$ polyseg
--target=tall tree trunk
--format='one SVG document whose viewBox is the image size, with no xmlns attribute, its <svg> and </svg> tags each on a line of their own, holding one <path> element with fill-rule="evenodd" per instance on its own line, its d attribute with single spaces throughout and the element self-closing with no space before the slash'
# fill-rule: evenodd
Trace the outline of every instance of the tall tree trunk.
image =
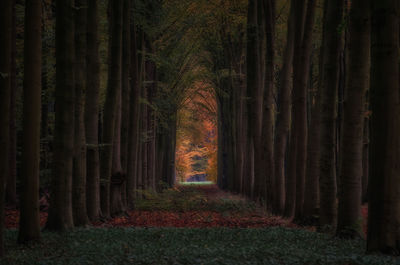
<svg viewBox="0 0 400 265">
<path fill-rule="evenodd" d="M 294 216 L 296 207 L 297 179 L 297 163 L 298 165 L 297 159 L 304 159 L 304 157 L 299 157 L 299 149 L 297 144 L 298 140 L 298 135 L 300 131 L 299 125 L 304 127 L 302 123 L 304 114 L 301 109 L 304 107 L 304 99 L 302 91 L 304 88 L 300 82 L 304 79 L 301 73 L 302 68 L 301 61 L 301 49 L 302 47 L 305 19 L 307 9 L 305 0 L 296 1 L 294 18 L 295 24 L 294 42 L 293 75 L 292 109 L 292 123 L 290 133 L 287 179 L 286 184 L 286 192 L 284 216 L 290 218 Z M 302 175 L 298 177 L 301 179 Z"/>
<path fill-rule="evenodd" d="M 315 0 L 307 0 L 307 9 L 304 24 L 303 35 L 300 50 L 300 55 L 295 54 L 295 58 L 298 56 L 299 63 L 298 68 L 294 68 L 294 79 L 293 84 L 294 94 L 294 104 L 299 106 L 297 108 L 297 113 L 293 115 L 293 120 L 298 123 L 296 132 L 297 136 L 296 141 L 297 156 L 296 161 L 296 200 L 295 219 L 300 220 L 304 218 L 303 206 L 304 206 L 305 181 L 306 177 L 307 153 L 307 145 L 308 125 L 307 112 L 307 99 L 309 84 L 309 71 L 311 63 L 312 39 L 316 2 Z"/>
<path fill-rule="evenodd" d="M 122 27 L 122 12 L 123 4 L 122 0 L 110 0 L 109 4 L 111 8 L 110 33 L 110 39 L 109 44 L 110 54 L 107 90 L 107 94 L 104 109 L 103 136 L 102 138 L 103 144 L 101 152 L 101 163 L 100 167 L 101 185 L 101 207 L 102 213 L 106 218 L 110 217 L 110 185 L 112 170 L 113 150 L 113 146 L 115 127 L 116 112 L 118 101 L 118 94 L 121 87 L 121 61 Z"/>
<path fill-rule="evenodd" d="M 73 166 L 74 144 L 74 100 L 75 96 L 74 77 L 74 60 L 75 56 L 74 39 L 74 0 L 56 0 L 56 59 L 57 63 L 55 101 L 56 101 L 56 111 L 54 135 L 54 151 L 52 181 L 52 194 L 50 200 L 49 214 L 46 227 L 51 230 L 57 230 L 61 231 L 71 229 L 74 225 L 72 211 L 72 178 Z"/>
<path fill-rule="evenodd" d="M 87 0 L 75 0 L 75 7 L 77 7 L 75 14 L 75 86 L 75 122 L 74 149 L 73 176 L 73 210 L 74 224 L 77 226 L 86 226 L 89 222 L 87 214 L 86 201 L 86 143 L 84 117 L 84 91 L 87 85 L 86 80 L 87 76 L 86 72 L 87 68 L 86 60 L 87 42 Z"/>
<path fill-rule="evenodd" d="M 122 185 L 122 191 L 121 196 L 123 208 L 125 209 L 127 205 L 126 182 L 126 177 L 128 165 L 128 159 L 129 133 L 129 126 L 130 118 L 129 120 L 130 110 L 130 99 L 131 87 L 130 83 L 131 53 L 131 27 L 130 23 L 131 5 L 131 0 L 124 0 L 123 19 L 123 33 L 122 56 L 122 105 L 121 110 L 122 114 L 121 121 L 121 163 L 123 172 L 125 179 Z"/>
<path fill-rule="evenodd" d="M 335 130 L 336 126 L 337 110 L 337 94 L 339 82 L 340 56 L 342 45 L 342 30 L 338 30 L 343 22 L 343 16 L 344 0 L 326 0 L 329 2 L 324 6 L 327 8 L 324 19 L 323 42 L 324 48 L 322 72 L 321 101 L 321 136 L 320 141 L 321 145 L 320 162 L 320 227 L 323 229 L 327 228 L 328 230 L 332 228 L 336 225 L 336 195 L 337 197 L 335 153 L 336 134 Z"/>
<path fill-rule="evenodd" d="M 260 162 L 256 158 L 261 155 L 260 145 L 261 135 L 261 112 L 262 94 L 260 82 L 259 42 L 257 17 L 258 0 L 249 0 L 248 8 L 247 35 L 247 89 L 246 93 L 247 99 L 247 108 L 246 113 L 248 117 L 247 122 L 247 137 L 246 150 L 247 148 L 246 170 L 247 182 L 249 186 L 247 190 L 247 195 L 253 197 L 258 201 L 265 187 L 262 183 L 259 169 L 261 165 Z M 253 195 L 253 183 L 261 184 L 256 186 Z M 259 163 L 255 166 L 256 161 L 258 161 Z"/>
<path fill-rule="evenodd" d="M 262 152 L 261 156 L 263 177 L 265 184 L 266 192 L 265 201 L 268 209 L 272 210 L 273 202 L 276 197 L 274 193 L 275 193 L 274 165 L 274 155 L 273 151 L 274 141 L 274 76 L 274 70 L 275 44 L 274 40 L 275 36 L 275 0 L 263 0 L 264 8 L 265 26 L 266 44 L 265 73 L 263 103 L 263 108 L 262 133 L 261 142 Z"/>
<path fill-rule="evenodd" d="M 137 188 L 138 171 L 139 133 L 139 102 L 140 92 L 138 70 L 138 63 L 136 31 L 136 27 L 134 21 L 131 26 L 131 61 L 130 76 L 131 80 L 130 85 L 131 85 L 130 102 L 129 128 L 128 149 L 127 181 L 127 202 L 129 208 L 133 208 L 134 204 L 135 195 L 135 191 Z"/>
<path fill-rule="evenodd" d="M 88 216 L 91 221 L 97 221 L 101 214 L 100 205 L 100 175 L 98 127 L 99 129 L 99 100 L 100 78 L 99 44 L 98 29 L 98 5 L 97 0 L 88 0 L 87 17 L 87 82 L 85 104 L 85 128 L 87 147 L 87 183 L 86 187 L 87 197 L 87 210 Z"/>
<path fill-rule="evenodd" d="M 10 94 L 11 64 L 11 41 L 12 19 L 12 0 L 4 0 L 0 2 L 0 82 L 0 110 L 2 115 L 0 115 L 0 149 L 3 150 L 8 150 L 9 136 L 9 116 Z M 3 233 L 4 229 L 4 213 L 5 191 L 5 183 L 8 172 L 9 159 L 7 151 L 5 152 L 1 152 L 0 159 L 0 257 L 4 255 Z"/>
<path fill-rule="evenodd" d="M 365 105 L 365 96 L 367 89 L 369 77 L 370 35 L 370 2 L 362 0 L 353 0 L 351 7 L 349 19 L 349 30 L 347 46 L 347 52 L 348 56 L 347 61 L 347 77 L 345 89 L 345 96 L 343 118 L 342 139 L 340 155 L 340 170 L 339 174 L 340 182 L 339 190 L 338 223 L 337 232 L 338 236 L 353 237 L 361 234 L 361 179 L 363 172 L 363 154 Z"/>
<path fill-rule="evenodd" d="M 16 15 L 15 0 L 14 0 L 12 8 L 12 25 L 11 64 L 11 73 L 10 104 L 10 118 L 9 122 L 10 126 L 9 145 L 9 172 L 6 183 L 6 202 L 11 205 L 16 206 L 17 201 L 16 194 L 16 184 L 17 170 L 16 166 L 17 152 L 16 122 L 16 93 L 17 89 L 16 64 Z"/>
<path fill-rule="evenodd" d="M 369 252 L 380 252 L 399 255 L 400 251 L 400 232 L 399 228 L 400 218 L 400 180 L 399 176 L 400 144 L 400 133 L 399 70 L 399 2 L 395 0 L 384 0 L 380 1 L 371 1 L 372 9 L 371 60 L 372 64 L 371 79 L 371 137 L 369 199 L 369 206 L 367 248 Z"/>
<path fill-rule="evenodd" d="M 290 126 L 291 102 L 290 98 L 291 96 L 291 82 L 294 48 L 294 25 L 295 1 L 291 0 L 289 19 L 288 17 L 286 48 L 285 48 L 282 68 L 280 72 L 280 81 L 278 102 L 277 106 L 278 110 L 276 120 L 275 141 L 274 145 L 275 171 L 275 189 L 274 212 L 277 214 L 282 214 L 285 206 L 285 162 L 288 138 Z"/>
<path fill-rule="evenodd" d="M 41 0 L 34 0 L 26 2 L 25 13 L 24 78 L 24 95 L 23 118 L 23 138 L 21 177 L 21 209 L 18 240 L 21 244 L 30 241 L 39 240 L 40 236 L 39 197 L 39 176 L 40 154 L 40 131 L 41 109 L 41 90 L 42 42 L 41 34 L 42 26 L 42 5 Z"/>
</svg>

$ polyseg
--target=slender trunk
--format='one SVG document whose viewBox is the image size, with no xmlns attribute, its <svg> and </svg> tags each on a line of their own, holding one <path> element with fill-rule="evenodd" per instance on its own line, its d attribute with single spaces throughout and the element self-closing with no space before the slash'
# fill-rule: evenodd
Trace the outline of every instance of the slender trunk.
<svg viewBox="0 0 400 265">
<path fill-rule="evenodd" d="M 277 214 L 282 214 L 285 206 L 285 162 L 287 146 L 287 141 L 289 133 L 290 125 L 291 103 L 290 99 L 291 95 L 291 82 L 294 48 L 294 25 L 295 1 L 291 0 L 290 13 L 288 20 L 286 45 L 284 54 L 283 63 L 279 79 L 280 81 L 278 103 L 277 105 L 278 109 L 278 113 L 276 119 L 275 144 L 274 148 L 275 164 L 274 169 L 275 167 L 275 199 L 274 212 Z"/>
<path fill-rule="evenodd" d="M 10 95 L 11 73 L 11 43 L 12 21 L 12 0 L 4 0 L 0 2 L 0 82 L 0 110 L 2 114 L 0 117 L 0 146 L 1 150 L 8 150 L 9 136 L 9 115 Z M 3 241 L 4 225 L 5 180 L 8 174 L 9 156 L 9 152 L 2 152 L 0 156 L 0 257 L 4 256 L 4 245 Z"/>
<path fill-rule="evenodd" d="M 75 56 L 74 47 L 74 18 L 73 14 L 74 0 L 57 0 L 56 3 L 56 59 L 57 63 L 55 101 L 56 103 L 56 111 L 54 135 L 54 151 L 52 181 L 52 193 L 50 201 L 49 215 L 46 226 L 48 229 L 61 231 L 71 229 L 74 225 L 72 213 L 72 177 L 73 165 L 74 143 L 74 100 L 75 96 L 74 81 L 74 60 Z"/>
<path fill-rule="evenodd" d="M 99 100 L 100 78 L 99 44 L 98 29 L 98 5 L 97 0 L 88 0 L 87 17 L 87 82 L 85 104 L 85 128 L 87 147 L 87 183 L 86 187 L 87 197 L 87 211 L 89 219 L 92 221 L 98 220 L 101 214 L 100 205 L 100 173 L 99 150 L 99 141 L 98 137 L 99 133 Z"/>
<path fill-rule="evenodd" d="M 335 153 L 336 134 L 335 130 L 336 126 L 337 110 L 337 94 L 339 82 L 340 56 L 342 45 L 342 32 L 338 30 L 343 21 L 343 14 L 344 0 L 329 0 L 325 7 L 327 8 L 324 19 L 323 44 L 325 48 L 323 58 L 324 60 L 322 68 L 321 105 L 321 136 L 320 141 L 321 145 L 320 162 L 320 228 L 329 230 L 334 228 L 336 224 L 336 197 L 337 195 Z"/>
<path fill-rule="evenodd" d="M 86 206 L 86 143 L 84 117 L 84 91 L 86 87 L 86 74 L 87 28 L 87 13 L 86 9 L 87 5 L 87 0 L 75 0 L 75 6 L 78 8 L 75 14 L 75 86 L 75 124 L 74 149 L 73 176 L 73 210 L 74 224 L 77 226 L 84 226 L 89 223 Z"/>
<path fill-rule="evenodd" d="M 100 154 L 101 156 L 100 174 L 101 180 L 101 207 L 102 213 L 106 218 L 110 217 L 110 184 L 112 171 L 113 149 L 113 144 L 114 138 L 116 113 L 118 101 L 118 94 L 121 88 L 121 61 L 122 27 L 122 9 L 123 7 L 122 0 L 115 0 L 109 2 L 111 8 L 110 31 L 110 39 L 109 44 L 110 54 L 107 89 L 107 94 L 104 109 L 104 116 L 102 136 L 103 146 Z"/>
<path fill-rule="evenodd" d="M 250 185 L 248 188 L 247 193 L 250 197 L 254 197 L 255 200 L 259 200 L 262 193 L 264 185 L 262 185 L 260 171 L 258 170 L 260 167 L 260 162 L 257 158 L 261 155 L 260 145 L 261 137 L 261 112 L 262 94 L 260 82 L 259 42 L 257 18 L 257 14 L 258 0 L 249 0 L 248 8 L 247 37 L 247 89 L 246 93 L 247 99 L 247 113 L 248 117 L 247 122 L 247 145 L 246 174 Z M 253 183 L 260 184 L 256 186 L 254 191 L 253 187 L 254 187 Z"/>
<path fill-rule="evenodd" d="M 339 236 L 354 237 L 361 234 L 361 179 L 363 172 L 363 155 L 365 104 L 365 95 L 367 90 L 369 75 L 370 35 L 370 2 L 361 0 L 353 0 L 351 7 L 349 19 L 349 30 L 347 46 L 347 51 L 348 55 L 347 60 L 347 77 L 345 89 L 345 94 L 342 135 L 339 179 L 340 177 L 338 215 L 338 222 L 337 233 Z"/>
<path fill-rule="evenodd" d="M 302 89 L 304 89 L 300 81 L 303 81 L 301 73 L 302 69 L 301 60 L 301 56 L 305 18 L 307 9 L 305 0 L 296 1 L 294 18 L 295 24 L 294 42 L 293 75 L 292 109 L 292 123 L 290 133 L 288 164 L 286 187 L 285 209 L 284 216 L 290 218 L 294 216 L 296 207 L 297 181 L 297 158 L 304 159 L 304 157 L 299 157 L 298 139 L 298 134 L 300 134 L 300 130 L 299 125 L 304 127 L 302 123 L 304 114 L 302 110 L 305 104 L 305 100 Z M 298 177 L 301 179 L 302 175 Z"/>
<path fill-rule="evenodd" d="M 128 140 L 130 136 L 129 133 L 130 98 L 131 88 L 130 82 L 131 64 L 131 37 L 130 16 L 131 12 L 130 8 L 131 4 L 131 0 L 124 0 L 123 19 L 123 32 L 122 55 L 122 104 L 121 111 L 122 115 L 121 126 L 121 159 L 122 169 L 125 174 L 127 172 L 128 160 Z"/>
<path fill-rule="evenodd" d="M 299 63 L 298 68 L 294 68 L 294 79 L 293 83 L 294 95 L 294 104 L 298 105 L 296 114 L 293 115 L 294 122 L 297 123 L 296 130 L 297 137 L 296 140 L 297 151 L 296 166 L 296 200 L 295 219 L 300 220 L 304 218 L 304 212 L 303 212 L 305 188 L 307 157 L 307 140 L 308 130 L 307 107 L 307 99 L 309 83 L 309 71 L 311 62 L 312 40 L 316 2 L 315 0 L 307 0 L 307 9 L 304 24 L 302 43 L 300 49 L 300 55 L 295 54 L 295 58 L 298 56 Z"/>
<path fill-rule="evenodd" d="M 371 1 L 372 10 L 371 59 L 372 64 L 371 77 L 371 137 L 369 197 L 369 206 L 367 248 L 368 252 L 380 252 L 399 255 L 400 249 L 400 232 L 399 228 L 400 218 L 400 180 L 399 175 L 400 137 L 399 67 L 399 2 L 395 0 L 383 0 L 381 1 Z"/>
<path fill-rule="evenodd" d="M 138 66 L 138 61 L 136 37 L 136 27 L 134 23 L 132 23 L 131 28 L 131 34 L 132 38 L 131 43 L 131 61 L 130 76 L 131 80 L 130 107 L 129 124 L 128 157 L 127 180 L 127 199 L 129 208 L 133 208 L 134 204 L 135 194 L 137 188 L 138 170 L 139 138 L 139 105 L 140 89 L 139 85 Z"/>
<path fill-rule="evenodd" d="M 11 75 L 10 108 L 10 115 L 9 122 L 10 126 L 9 145 L 9 172 L 8 177 L 6 183 L 6 202 L 11 205 L 16 206 L 17 199 L 16 198 L 16 179 L 17 175 L 16 168 L 17 148 L 16 125 L 16 93 L 17 87 L 16 70 L 16 15 L 15 0 L 14 0 L 12 8 L 12 25 L 11 64 Z"/>
<path fill-rule="evenodd" d="M 275 190 L 274 165 L 274 155 L 273 151 L 274 141 L 274 101 L 273 97 L 274 91 L 274 70 L 275 44 L 274 40 L 275 36 L 275 0 L 264 0 L 265 33 L 266 37 L 266 54 L 265 63 L 266 61 L 265 73 L 263 103 L 262 142 L 261 140 L 262 154 L 261 156 L 263 177 L 265 183 L 266 193 L 265 197 L 267 208 L 271 210 L 273 209 L 274 200 L 276 196 L 274 195 Z"/>
<path fill-rule="evenodd" d="M 41 34 L 42 24 L 42 6 L 40 0 L 26 2 L 25 13 L 25 29 L 24 70 L 24 98 L 29 100 L 24 100 L 23 113 L 23 138 L 21 177 L 21 209 L 18 240 L 21 243 L 32 241 L 39 240 L 40 236 L 39 197 L 39 176 L 40 154 L 40 134 L 41 100 L 41 89 L 42 41 Z"/>
</svg>

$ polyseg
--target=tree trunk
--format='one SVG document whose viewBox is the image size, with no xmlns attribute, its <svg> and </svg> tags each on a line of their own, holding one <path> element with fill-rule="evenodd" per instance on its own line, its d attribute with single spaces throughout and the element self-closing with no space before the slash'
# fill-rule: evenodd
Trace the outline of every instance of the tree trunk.
<svg viewBox="0 0 400 265">
<path fill-rule="evenodd" d="M 87 82 L 85 104 L 85 128 L 87 147 L 87 183 L 86 187 L 87 197 L 87 211 L 89 219 L 92 221 L 98 220 L 101 214 L 100 205 L 100 178 L 99 147 L 98 131 L 99 125 L 99 100 L 100 78 L 99 44 L 98 29 L 98 7 L 97 0 L 88 0 L 87 17 Z"/>
<path fill-rule="evenodd" d="M 24 99 L 30 100 L 24 100 L 23 113 L 23 138 L 21 177 L 21 209 L 18 240 L 21 243 L 32 241 L 39 240 L 40 236 L 39 197 L 39 176 L 40 154 L 40 134 L 41 100 L 41 88 L 42 42 L 41 34 L 42 24 L 42 6 L 40 0 L 34 0 L 26 2 L 25 13 L 24 78 Z"/>
<path fill-rule="evenodd" d="M 290 125 L 291 103 L 290 99 L 291 95 L 291 82 L 294 48 L 294 25 L 295 1 L 291 0 L 290 13 L 288 20 L 286 45 L 284 53 L 283 63 L 279 78 L 280 82 L 279 90 L 278 105 L 277 103 L 278 113 L 276 119 L 275 141 L 274 145 L 275 167 L 275 199 L 274 212 L 277 214 L 282 214 L 285 206 L 285 162 L 287 146 L 287 142 L 289 133 Z"/>
<path fill-rule="evenodd" d="M 297 148 L 296 169 L 296 200 L 295 219 L 300 220 L 304 219 L 304 214 L 303 210 L 304 202 L 307 156 L 307 137 L 308 133 L 307 104 L 307 99 L 309 84 L 309 71 L 311 62 L 312 40 L 312 36 L 313 32 L 316 2 L 315 0 L 307 0 L 307 9 L 304 24 L 302 43 L 300 49 L 300 55 L 298 55 L 299 50 L 295 50 L 295 58 L 298 56 L 299 63 L 298 68 L 294 68 L 294 79 L 293 84 L 294 94 L 294 104 L 298 105 L 296 114 L 293 115 L 293 119 L 297 124 L 296 135 L 297 133 L 296 144 Z"/>
<path fill-rule="evenodd" d="M 337 96 L 339 77 L 340 54 L 342 47 L 342 32 L 337 31 L 343 21 L 343 14 L 344 0 L 329 0 L 325 6 L 327 9 L 325 13 L 324 21 L 323 40 L 322 44 L 325 48 L 323 58 L 324 60 L 322 68 L 321 107 L 321 136 L 320 140 L 321 144 L 320 163 L 320 228 L 329 230 L 334 228 L 336 224 L 336 193 L 337 189 L 336 182 L 335 150 L 336 136 L 335 130 L 336 126 L 337 110 Z"/>
<path fill-rule="evenodd" d="M 16 135 L 16 92 L 17 88 L 16 71 L 16 19 L 15 0 L 14 0 L 12 6 L 12 28 L 11 61 L 10 100 L 10 114 L 9 123 L 10 127 L 9 144 L 9 172 L 6 183 L 6 202 L 10 205 L 16 206 L 17 201 L 16 194 L 16 179 L 17 175 L 16 168 L 17 148 Z"/>
<path fill-rule="evenodd" d="M 128 149 L 127 181 L 127 200 L 129 208 L 133 208 L 134 204 L 135 195 L 137 188 L 138 170 L 139 134 L 139 102 L 140 92 L 138 70 L 138 62 L 136 32 L 136 28 L 135 23 L 132 23 L 131 28 L 131 61 L 130 76 L 131 80 L 130 85 L 131 85 L 130 102 L 129 128 Z"/>
<path fill-rule="evenodd" d="M 304 113 L 300 111 L 304 104 L 304 98 L 302 95 L 302 89 L 304 89 L 298 79 L 303 77 L 300 72 L 302 67 L 300 58 L 301 52 L 306 12 L 306 1 L 296 1 L 294 19 L 295 23 L 294 44 L 293 73 L 292 111 L 292 123 L 290 133 L 289 151 L 288 160 L 288 167 L 286 185 L 286 193 L 284 217 L 290 218 L 294 216 L 296 207 L 297 173 L 297 160 L 299 152 L 297 144 L 300 131 L 299 125 L 302 126 L 302 120 L 300 116 L 304 117 Z M 304 160 L 304 157 L 300 158 Z"/>
<path fill-rule="evenodd" d="M 264 89 L 263 102 L 263 112 L 261 144 L 262 150 L 261 156 L 263 177 L 265 184 L 266 192 L 264 190 L 267 209 L 272 210 L 273 202 L 276 197 L 275 192 L 274 164 L 274 155 L 273 151 L 274 141 L 274 76 L 275 50 L 275 44 L 274 40 L 275 36 L 275 0 L 263 0 L 264 7 L 265 27 L 266 42 L 265 67 Z"/>
<path fill-rule="evenodd" d="M 57 0 L 56 3 L 56 59 L 57 63 L 55 101 L 56 101 L 56 111 L 54 135 L 54 151 L 52 181 L 52 194 L 50 200 L 49 214 L 46 226 L 48 229 L 62 231 L 70 229 L 74 226 L 72 212 L 72 180 L 74 145 L 74 100 L 75 96 L 74 77 L 74 60 L 75 56 L 74 43 L 74 0 Z"/>
<path fill-rule="evenodd" d="M 86 72 L 87 30 L 87 0 L 75 0 L 75 7 L 78 8 L 75 14 L 75 86 L 75 122 L 74 149 L 73 176 L 73 214 L 75 226 L 84 226 L 89 223 L 86 206 L 86 143 L 84 117 L 84 91 L 86 87 L 86 80 L 87 76 Z"/>
<path fill-rule="evenodd" d="M 101 163 L 100 167 L 101 185 L 101 208 L 103 216 L 106 218 L 110 218 L 110 185 L 112 170 L 113 150 L 113 146 L 115 127 L 116 112 L 118 101 L 118 94 L 121 87 L 121 61 L 122 27 L 122 12 L 123 4 L 122 0 L 114 0 L 109 3 L 111 7 L 110 32 L 110 39 L 109 44 L 110 54 L 107 90 L 107 94 L 104 109 L 103 136 L 102 138 L 103 144 L 101 152 Z"/>
<path fill-rule="evenodd" d="M 0 2 L 0 82 L 0 110 L 2 115 L 0 115 L 0 150 L 8 150 L 9 136 L 9 116 L 10 94 L 11 66 L 11 42 L 12 20 L 12 0 L 4 0 Z M 4 231 L 4 212 L 5 190 L 5 183 L 8 172 L 9 158 L 9 153 L 7 152 L 1 152 L 0 159 L 0 257 L 4 255 L 3 233 Z"/>
<path fill-rule="evenodd" d="M 363 153 L 364 131 L 365 103 L 365 96 L 368 84 L 370 66 L 369 62 L 370 48 L 370 2 L 362 0 L 353 0 L 351 7 L 349 19 L 349 30 L 347 46 L 347 78 L 345 88 L 345 92 L 341 149 L 340 154 L 340 171 L 339 175 L 340 181 L 339 191 L 338 220 L 337 235 L 347 237 L 354 237 L 362 234 L 361 223 L 361 179 L 363 172 Z"/>
<path fill-rule="evenodd" d="M 248 117 L 247 122 L 247 141 L 246 146 L 247 152 L 246 166 L 247 186 L 248 184 L 247 195 L 248 195 L 256 200 L 262 199 L 260 197 L 264 190 L 264 184 L 262 186 L 261 173 L 258 169 L 261 167 L 260 162 L 256 158 L 261 156 L 261 142 L 261 123 L 262 115 L 261 116 L 262 93 L 260 83 L 259 42 L 257 16 L 258 0 L 249 0 L 248 8 L 247 37 L 247 89 L 246 93 L 247 101 L 247 108 L 246 112 Z M 255 190 L 252 188 L 254 187 L 253 182 L 261 185 L 255 185 Z"/>
<path fill-rule="evenodd" d="M 369 199 L 369 206 L 367 248 L 368 252 L 380 252 L 399 255 L 400 251 L 400 232 L 399 228 L 400 218 L 400 180 L 399 176 L 400 146 L 399 71 L 399 2 L 395 0 L 383 0 L 381 1 L 371 1 L 372 9 L 371 60 L 372 64 L 371 79 L 371 137 Z"/>
</svg>

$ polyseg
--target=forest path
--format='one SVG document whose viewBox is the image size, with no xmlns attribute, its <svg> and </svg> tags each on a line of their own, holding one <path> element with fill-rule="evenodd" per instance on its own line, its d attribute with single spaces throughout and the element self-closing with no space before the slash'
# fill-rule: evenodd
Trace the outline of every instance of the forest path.
<svg viewBox="0 0 400 265">
<path fill-rule="evenodd" d="M 214 185 L 182 185 L 156 193 L 146 191 L 141 194 L 143 198 L 137 200 L 135 210 L 104 223 L 94 223 L 95 227 L 77 228 L 65 233 L 54 233 L 44 230 L 40 243 L 31 245 L 17 245 L 17 229 L 6 229 L 6 248 L 8 253 L 0 264 L 99 264 L 103 265 L 116 264 L 175 264 L 179 265 L 196 264 L 244 264 L 321 264 L 342 265 L 347 264 L 390 265 L 399 264 L 396 258 L 381 256 L 365 256 L 365 242 L 361 240 L 342 240 L 329 235 L 291 227 L 296 226 L 278 217 L 270 216 L 260 207 L 242 197 L 221 191 Z M 8 210 L 7 223 L 9 228 L 16 227 L 18 213 Z M 42 213 L 42 223 L 45 223 L 46 213 Z"/>
<path fill-rule="evenodd" d="M 225 192 L 221 190 L 214 184 L 201 185 L 195 184 L 179 185 L 173 188 L 167 189 L 162 192 L 157 193 L 150 191 L 144 191 L 140 192 L 140 197 L 136 202 L 134 210 L 130 210 L 124 215 L 102 222 L 96 222 L 92 224 L 97 227 L 186 227 L 195 228 L 218 227 L 241 228 L 259 228 L 276 226 L 285 227 L 297 227 L 287 220 L 280 217 L 269 215 L 264 209 L 252 202 L 240 196 Z M 16 210 L 6 210 L 6 228 L 17 228 L 19 220 L 19 212 Z M 41 224 L 44 225 L 47 218 L 47 212 L 41 212 Z"/>
</svg>

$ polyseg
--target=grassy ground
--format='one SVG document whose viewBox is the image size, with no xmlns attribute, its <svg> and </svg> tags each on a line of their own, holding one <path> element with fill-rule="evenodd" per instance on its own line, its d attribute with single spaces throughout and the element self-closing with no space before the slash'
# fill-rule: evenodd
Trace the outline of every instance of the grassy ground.
<svg viewBox="0 0 400 265">
<path fill-rule="evenodd" d="M 155 264 L 329 264 L 346 265 L 371 264 L 378 265 L 395 264 L 400 265 L 400 259 L 383 256 L 365 255 L 365 242 L 361 240 L 339 240 L 327 235 L 300 228 L 281 218 L 270 216 L 262 209 L 238 196 L 222 192 L 212 185 L 204 186 L 189 185 L 167 190 L 159 194 L 144 191 L 142 199 L 137 200 L 136 209 L 125 216 L 103 223 L 93 224 L 98 227 L 78 229 L 63 234 L 44 232 L 42 242 L 29 246 L 16 245 L 17 231 L 11 228 L 18 222 L 17 218 L 13 218 L 6 233 L 6 245 L 8 253 L 0 264 Z"/>
<path fill-rule="evenodd" d="M 90 229 L 79 229 L 66 234 L 44 233 L 42 243 L 27 247 L 23 247 L 15 245 L 17 235 L 16 231 L 8 231 L 6 235 L 10 251 L 6 259 L 2 260 L 0 264 L 129 264 L 290 264 L 373 264 L 377 265 L 394 264 L 399 264 L 400 261 L 389 257 L 364 255 L 364 243 L 360 241 L 349 241 L 333 239 L 325 235 L 304 230 L 282 228 L 240 229 L 216 228 L 212 229 L 146 228 L 94 228 Z"/>
</svg>

